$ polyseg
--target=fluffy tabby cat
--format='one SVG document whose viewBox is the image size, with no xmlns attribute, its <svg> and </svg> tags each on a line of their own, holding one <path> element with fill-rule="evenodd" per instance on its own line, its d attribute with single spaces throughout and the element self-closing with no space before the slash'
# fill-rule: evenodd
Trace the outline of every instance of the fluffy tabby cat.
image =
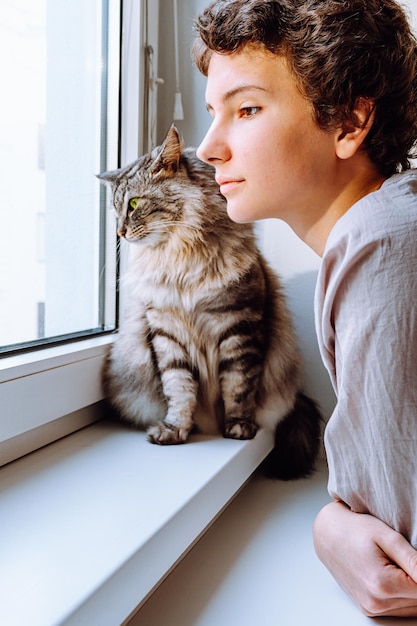
<svg viewBox="0 0 417 626">
<path fill-rule="evenodd" d="M 172 125 L 163 145 L 124 168 L 98 175 L 111 189 L 114 207 L 118 217 L 118 235 L 131 243 L 128 267 L 125 275 L 127 299 L 119 334 L 107 357 L 103 372 L 104 393 L 120 418 L 146 431 L 150 441 L 159 444 L 184 443 L 194 428 L 204 433 L 222 433 L 225 438 L 252 439 L 261 425 L 275 431 L 275 448 L 267 460 L 268 474 L 284 479 L 306 476 L 313 470 L 320 439 L 320 414 L 314 403 L 300 392 L 300 362 L 292 325 L 277 278 L 268 266 L 257 247 L 252 225 L 232 223 L 226 212 L 226 202 L 215 181 L 213 168 L 199 160 L 191 148 L 183 149 L 177 130 Z"/>
</svg>

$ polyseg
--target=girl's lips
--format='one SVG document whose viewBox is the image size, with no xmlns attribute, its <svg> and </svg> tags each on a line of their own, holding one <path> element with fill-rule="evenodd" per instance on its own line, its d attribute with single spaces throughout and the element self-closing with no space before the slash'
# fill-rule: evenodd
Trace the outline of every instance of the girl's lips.
<svg viewBox="0 0 417 626">
<path fill-rule="evenodd" d="M 234 180 L 218 179 L 217 181 L 220 187 L 220 191 L 222 195 L 226 195 L 231 191 L 241 184 L 244 180 Z"/>
</svg>

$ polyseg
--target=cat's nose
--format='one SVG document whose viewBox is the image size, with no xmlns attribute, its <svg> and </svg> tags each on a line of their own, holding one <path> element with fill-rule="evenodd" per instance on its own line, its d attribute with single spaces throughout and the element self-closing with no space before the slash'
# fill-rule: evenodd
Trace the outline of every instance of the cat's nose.
<svg viewBox="0 0 417 626">
<path fill-rule="evenodd" d="M 126 234 L 126 229 L 122 229 L 118 230 L 118 236 L 124 238 Z"/>
</svg>

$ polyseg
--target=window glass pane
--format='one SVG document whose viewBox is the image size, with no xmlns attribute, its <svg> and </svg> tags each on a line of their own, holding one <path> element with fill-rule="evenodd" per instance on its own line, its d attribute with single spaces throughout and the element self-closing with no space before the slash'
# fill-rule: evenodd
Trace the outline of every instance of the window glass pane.
<svg viewBox="0 0 417 626">
<path fill-rule="evenodd" d="M 95 174 L 106 168 L 109 148 L 108 128 L 112 123 L 117 133 L 117 110 L 109 119 L 107 94 L 111 91 L 117 99 L 118 84 L 109 84 L 107 49 L 108 2 L 101 0 L 0 0 L 0 83 L 3 89 L 0 104 L 0 347 L 70 334 L 109 329 L 114 326 L 114 284 L 112 291 L 112 304 L 109 305 L 109 288 L 105 294 L 107 266 L 114 275 L 114 257 L 105 252 L 106 227 L 103 194 Z"/>
</svg>

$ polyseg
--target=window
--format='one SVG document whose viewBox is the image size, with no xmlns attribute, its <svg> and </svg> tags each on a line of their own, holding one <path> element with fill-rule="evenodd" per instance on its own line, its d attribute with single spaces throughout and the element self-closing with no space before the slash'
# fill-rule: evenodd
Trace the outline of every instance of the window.
<svg viewBox="0 0 417 626">
<path fill-rule="evenodd" d="M 104 192 L 95 176 L 97 172 L 118 167 L 121 36 L 121 0 L 72 0 L 0 0 L 0 37 L 2 97 L 0 103 L 0 353 L 0 465 L 80 428 L 99 417 L 97 406 L 102 397 L 99 375 L 104 351 L 111 338 L 103 333 L 116 327 L 116 246 L 114 217 L 107 208 Z"/>
<path fill-rule="evenodd" d="M 88 335 L 114 329 L 116 317 L 115 278 L 115 245 L 114 222 L 106 210 L 105 195 L 94 175 L 107 168 L 117 166 L 118 149 L 119 37 L 113 26 L 118 27 L 119 2 L 112 0 L 71 0 L 0 0 L 0 77 L 2 88 L 0 107 L 0 351 L 7 352 L 22 345 L 31 346 L 69 336 Z"/>
<path fill-rule="evenodd" d="M 2 198 L 0 205 L 0 353 L 0 466 L 89 424 L 102 416 L 100 374 L 104 354 L 112 340 L 116 314 L 116 248 L 114 215 L 106 208 L 104 192 L 94 174 L 118 167 L 118 152 L 122 166 L 136 158 L 154 143 L 159 0 L 72 0 L 0 0 L 0 48 L 4 58 L 11 59 L 10 68 L 0 67 L 3 97 L 0 102 L 0 160 L 3 170 L 0 175 Z M 5 205 L 6 188 L 11 205 Z"/>
</svg>

